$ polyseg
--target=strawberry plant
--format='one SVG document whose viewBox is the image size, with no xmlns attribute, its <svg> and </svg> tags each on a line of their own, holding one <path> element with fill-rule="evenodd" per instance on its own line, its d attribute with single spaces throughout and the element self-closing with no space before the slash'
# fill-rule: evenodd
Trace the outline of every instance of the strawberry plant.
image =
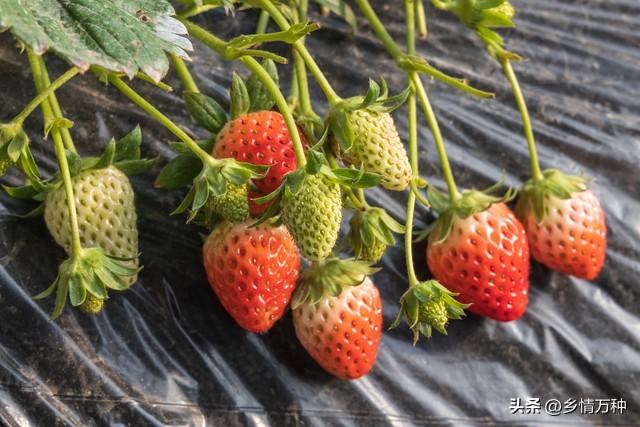
<svg viewBox="0 0 640 427">
<path fill-rule="evenodd" d="M 73 122 L 65 117 L 54 91 L 85 70 L 119 92 L 179 139 L 168 143 L 175 153 L 158 174 L 154 185 L 169 191 L 184 190 L 184 197 L 171 214 L 186 214 L 186 222 L 205 227 L 208 235 L 201 254 L 208 281 L 220 304 L 243 330 L 267 333 L 291 305 L 295 332 L 301 344 L 320 366 L 339 379 L 356 379 L 368 373 L 374 366 L 382 334 L 382 302 L 372 278 L 388 247 L 403 239 L 408 287 L 400 299 L 393 328 L 406 321 L 416 344 L 420 336 L 431 337 L 434 330 L 446 335 L 451 320 L 463 318 L 466 311 L 500 321 L 513 321 L 523 316 L 528 302 L 530 256 L 557 271 L 588 279 L 596 278 L 605 261 L 606 227 L 602 208 L 584 179 L 540 168 L 526 105 L 511 63 L 521 58 L 507 49 L 496 28 L 513 26 L 514 8 L 506 1 L 432 0 L 436 7 L 453 13 L 480 38 L 489 54 L 502 66 L 519 108 L 530 153 L 532 178 L 523 184 L 514 213 L 508 205 L 517 195 L 512 189 L 496 195 L 500 184 L 483 191 L 458 188 L 423 77 L 427 76 L 469 95 L 489 99 L 494 96 L 432 66 L 428 59 L 416 54 L 416 36 L 427 37 L 427 28 L 423 0 L 405 0 L 406 48 L 396 44 L 368 0 L 354 1 L 405 79 L 408 88 L 391 96 L 385 80 L 370 80 L 366 93 L 344 98 L 337 93 L 304 42 L 319 26 L 308 21 L 308 1 L 235 0 L 209 1 L 181 0 L 178 14 L 166 0 L 119 1 L 69 0 L 64 4 L 50 0 L 24 4 L 11 0 L 0 0 L 0 26 L 9 27 L 27 53 L 38 95 L 13 119 L 0 125 L 0 176 L 15 167 L 25 175 L 25 185 L 5 188 L 10 195 L 41 203 L 28 216 L 42 214 L 53 239 L 68 253 L 53 284 L 35 298 L 56 294 L 53 317 L 60 316 L 67 300 L 93 314 L 99 313 L 111 292 L 125 290 L 135 282 L 140 269 L 134 191 L 126 175 L 145 172 L 154 162 L 141 159 L 141 132 L 138 128 L 119 140 L 108 141 L 101 157 L 80 157 L 72 137 Z M 246 70 L 231 75 L 228 112 L 212 95 L 202 93 L 186 62 L 192 37 L 223 61 L 238 61 Z M 125 79 L 137 78 L 164 90 L 173 90 L 161 80 L 172 65 L 181 83 L 184 106 L 199 129 L 192 133 L 181 127 L 133 88 Z M 256 32 L 224 40 L 192 21 L 195 16 L 220 7 L 231 13 L 238 5 L 261 10 Z M 43 111 L 45 136 L 52 137 L 59 171 L 47 178 L 40 175 L 23 123 L 37 107 Z M 418 165 L 418 107 L 432 134 L 447 192 L 440 192 L 421 175 Z M 393 216 L 366 192 L 378 186 L 397 193 L 406 192 L 406 212 Z M 426 259 L 434 279 L 420 280 L 414 267 L 413 246 L 416 233 L 428 238 Z M 323 11 L 339 15 L 356 31 L 355 12 L 342 0 L 316 0 Z M 49 49 L 74 65 L 51 83 L 42 54 Z M 277 67 L 287 66 L 289 59 L 269 49 L 272 43 L 289 44 L 293 61 L 288 95 L 283 90 Z M 438 216 L 422 234 L 413 232 L 417 202 Z M 408 140 L 405 146 L 393 117 L 403 105 L 407 108 Z M 326 109 L 312 103 L 308 76 L 313 78 L 325 96 Z M 350 225 L 340 240 L 342 222 Z M 266 31 L 271 20 L 279 30 Z"/>
</svg>

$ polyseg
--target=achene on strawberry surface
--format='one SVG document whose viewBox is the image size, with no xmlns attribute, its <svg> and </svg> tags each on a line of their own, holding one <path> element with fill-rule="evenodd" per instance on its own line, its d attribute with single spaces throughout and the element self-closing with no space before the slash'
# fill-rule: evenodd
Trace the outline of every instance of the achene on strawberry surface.
<svg viewBox="0 0 640 427">
<path fill-rule="evenodd" d="M 249 331 L 259 333 L 267 331 L 283 314 L 287 308 L 296 284 L 300 268 L 300 256 L 292 237 L 284 226 L 275 227 L 265 224 L 251 227 L 251 222 L 234 224 L 227 222 L 222 222 L 214 229 L 203 246 L 203 260 L 209 283 L 223 306 L 240 326 Z"/>
<path fill-rule="evenodd" d="M 283 176 L 289 172 L 296 170 L 297 164 L 291 137 L 283 117 L 279 112 L 271 111 L 259 111 L 241 115 L 226 124 L 217 136 L 213 151 L 214 156 L 218 158 L 234 158 L 238 161 L 260 165 L 271 165 L 268 173 L 263 178 L 252 181 L 256 188 L 249 189 L 249 210 L 252 215 L 259 216 L 268 208 L 269 203 L 257 204 L 254 199 L 268 195 L 278 188 L 282 182 Z M 300 136 L 304 143 L 304 136 L 300 131 Z"/>
</svg>

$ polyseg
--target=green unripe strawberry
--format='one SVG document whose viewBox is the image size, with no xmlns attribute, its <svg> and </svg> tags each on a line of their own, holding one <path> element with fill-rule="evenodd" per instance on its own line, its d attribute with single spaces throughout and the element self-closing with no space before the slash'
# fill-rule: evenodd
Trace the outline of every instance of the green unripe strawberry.
<svg viewBox="0 0 640 427">
<path fill-rule="evenodd" d="M 322 260 L 330 255 L 338 237 L 342 215 L 342 196 L 340 186 L 323 174 L 307 175 L 302 186 L 298 192 L 283 200 L 282 211 L 282 220 L 292 235 L 302 255 L 308 259 L 315 261 Z"/>
<path fill-rule="evenodd" d="M 221 196 L 213 196 L 210 200 L 210 210 L 218 214 L 223 218 L 234 223 L 245 221 L 249 216 L 249 205 L 247 195 L 248 191 L 246 186 L 236 186 L 228 183 L 226 193 Z"/>
<path fill-rule="evenodd" d="M 13 166 L 14 162 L 9 159 L 0 159 L 0 177 L 4 176 L 10 167 Z"/>
<path fill-rule="evenodd" d="M 104 299 L 100 299 L 96 297 L 90 293 L 87 293 L 85 301 L 80 305 L 80 308 L 87 313 L 95 315 L 101 312 L 104 306 Z"/>
<path fill-rule="evenodd" d="M 446 333 L 446 326 L 448 322 L 448 315 L 446 305 L 444 299 L 434 299 L 426 302 L 420 306 L 420 310 L 419 317 L 420 321 L 429 324 L 438 331 L 444 334 Z"/>
<path fill-rule="evenodd" d="M 372 246 L 368 247 L 366 246 L 362 246 L 361 251 L 358 258 L 371 263 L 375 264 L 379 262 L 385 254 L 387 246 L 383 241 L 375 240 Z"/>
<path fill-rule="evenodd" d="M 489 9 L 489 10 L 497 12 L 506 16 L 511 19 L 515 17 L 516 11 L 512 4 L 508 1 L 505 1 L 505 2 L 496 7 Z"/>
<path fill-rule="evenodd" d="M 101 169 L 84 171 L 71 179 L 75 200 L 82 248 L 101 247 L 107 255 L 120 258 L 132 258 L 131 266 L 138 267 L 138 232 L 136 223 L 137 219 L 134 202 L 134 192 L 126 175 L 114 166 Z M 69 215 L 64 188 L 60 187 L 46 196 L 44 216 L 48 228 L 55 241 L 69 253 L 71 245 L 71 235 Z"/>
<path fill-rule="evenodd" d="M 412 173 L 406 151 L 400 138 L 393 119 L 389 113 L 378 112 L 366 110 L 356 110 L 348 113 L 354 134 L 353 146 L 339 155 L 346 164 L 358 167 L 363 166 L 366 171 L 382 175 L 381 185 L 386 189 L 400 191 L 407 188 L 412 178 Z"/>
</svg>

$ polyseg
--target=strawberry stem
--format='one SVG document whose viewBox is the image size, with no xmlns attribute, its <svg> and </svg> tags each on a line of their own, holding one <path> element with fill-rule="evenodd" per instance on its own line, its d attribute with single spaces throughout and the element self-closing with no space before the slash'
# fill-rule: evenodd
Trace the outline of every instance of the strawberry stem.
<svg viewBox="0 0 640 427">
<path fill-rule="evenodd" d="M 269 15 L 266 11 L 262 10 L 260 14 L 256 28 L 256 34 L 262 34 L 266 32 L 267 27 L 270 20 L 270 16 Z"/>
<path fill-rule="evenodd" d="M 424 5 L 424 0 L 416 0 L 416 19 L 418 31 L 418 34 L 421 39 L 425 39 L 427 37 L 428 33 L 427 25 L 426 20 L 426 15 Z"/>
<path fill-rule="evenodd" d="M 450 199 L 453 202 L 459 199 L 460 195 L 457 189 L 437 120 L 418 72 L 414 70 L 408 70 L 407 73 L 413 89 L 414 94 L 416 94 L 424 112 L 428 124 L 431 130 L 440 160 L 443 175 L 448 187 Z M 367 20 L 387 50 L 396 61 L 402 58 L 404 54 L 400 48 L 387 31 L 383 24 L 367 0 L 355 0 Z M 407 6 L 407 11 L 411 10 L 411 23 L 409 24 L 412 30 L 407 32 L 407 48 L 410 55 L 415 50 L 415 16 L 413 7 Z"/>
<path fill-rule="evenodd" d="M 416 196 L 412 189 L 409 193 L 407 203 L 405 229 L 405 257 L 408 279 L 410 288 L 420 283 L 415 272 L 412 247 L 413 239 L 413 225 Z M 418 143 L 417 124 L 417 114 L 416 97 L 415 92 L 411 92 L 407 100 L 408 106 L 408 128 L 409 160 L 413 176 L 419 176 L 419 172 L 417 147 Z M 412 53 L 415 51 L 415 24 L 414 9 L 412 0 L 405 0 L 406 24 L 406 40 L 407 52 Z"/>
<path fill-rule="evenodd" d="M 41 72 L 41 81 L 35 81 L 37 90 L 41 92 L 51 85 L 45 61 L 43 56 L 38 56 L 37 58 Z M 62 110 L 55 94 L 55 92 L 51 92 L 47 101 L 50 105 L 54 114 L 54 118 L 64 118 Z M 71 134 L 68 128 L 61 126 L 60 131 L 66 149 L 74 152 L 78 152 L 75 148 Z"/>
<path fill-rule="evenodd" d="M 307 67 L 324 93 L 330 105 L 334 105 L 342 101 L 340 97 L 334 90 L 328 80 L 315 61 L 301 40 L 298 40 L 292 44 L 304 61 Z M 277 7 L 269 0 L 252 0 L 249 2 L 256 5 L 260 8 L 268 12 L 274 21 L 282 31 L 286 31 L 291 27 L 287 20 Z"/>
<path fill-rule="evenodd" d="M 544 178 L 539 164 L 533 131 L 528 110 L 518 81 L 509 59 L 502 57 L 498 57 L 505 75 L 509 80 L 516 102 L 521 114 L 524 131 L 528 146 L 530 157 L 530 161 L 533 180 L 538 183 Z"/>
<path fill-rule="evenodd" d="M 74 194 L 72 184 L 72 180 L 66 155 L 63 141 L 58 127 L 54 126 L 51 131 L 52 138 L 54 142 L 55 149 L 60 171 L 63 181 L 70 221 L 71 233 L 71 253 L 73 257 L 78 256 L 82 250 Z M 27 53 L 32 72 L 33 78 L 36 83 L 36 88 L 40 95 L 45 94 L 50 95 L 51 92 L 47 92 L 40 90 L 38 82 L 43 82 L 43 71 L 40 59 L 32 50 L 27 48 Z M 40 104 L 45 123 L 55 119 L 55 114 L 48 99 L 47 101 Z"/>
<path fill-rule="evenodd" d="M 298 168 L 303 168 L 306 164 L 306 159 L 302 143 L 295 120 L 286 99 L 278 86 L 260 63 L 250 56 L 244 56 L 237 59 L 241 62 L 252 72 L 258 77 L 272 97 L 284 119 L 291 136 L 293 144 Z M 187 20 L 181 20 L 188 30 L 189 34 L 202 42 L 220 55 L 224 55 L 226 43 L 205 29 Z"/>
<path fill-rule="evenodd" d="M 179 57 L 174 54 L 170 54 L 169 57 L 170 58 L 175 70 L 179 77 L 183 85 L 185 90 L 190 92 L 199 93 L 199 90 L 194 79 L 185 63 L 183 59 Z"/>
<path fill-rule="evenodd" d="M 80 70 L 76 67 L 72 67 L 52 83 L 45 88 L 25 106 L 23 110 L 13 119 L 13 122 L 18 123 L 21 125 L 32 112 L 46 100 L 48 99 L 50 95 L 76 75 Z"/>
<path fill-rule="evenodd" d="M 130 87 L 119 77 L 112 74 L 108 74 L 108 81 L 135 104 L 158 121 L 167 129 L 187 145 L 192 152 L 205 164 L 213 164 L 219 161 L 211 156 L 204 150 L 200 146 L 172 121 L 147 101 L 134 90 Z"/>
</svg>

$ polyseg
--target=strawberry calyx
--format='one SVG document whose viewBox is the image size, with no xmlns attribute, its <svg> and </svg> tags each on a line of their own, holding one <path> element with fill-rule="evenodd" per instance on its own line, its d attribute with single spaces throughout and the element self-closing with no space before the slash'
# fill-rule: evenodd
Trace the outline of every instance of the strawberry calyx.
<svg viewBox="0 0 640 427">
<path fill-rule="evenodd" d="M 435 280 L 429 280 L 410 287 L 401 297 L 401 306 L 398 314 L 390 329 L 398 327 L 404 318 L 413 332 L 413 345 L 417 343 L 421 334 L 427 338 L 431 337 L 433 329 L 446 335 L 446 327 L 450 319 L 459 320 L 465 315 L 464 310 L 470 305 L 460 303 L 454 298 L 457 294 L 453 293 Z"/>
<path fill-rule="evenodd" d="M 573 193 L 585 191 L 587 179 L 577 176 L 568 175 L 556 169 L 549 169 L 542 172 L 543 178 L 539 180 L 530 179 L 524 184 L 523 188 L 520 192 L 516 206 L 516 213 L 522 219 L 527 212 L 533 212 L 538 224 L 543 221 L 548 212 L 547 202 L 550 197 L 565 199 L 571 198 Z"/>
<path fill-rule="evenodd" d="M 293 197 L 299 193 L 306 181 L 308 176 L 319 174 L 326 176 L 331 181 L 344 187 L 355 188 L 369 188 L 374 187 L 380 183 L 382 177 L 378 174 L 370 172 L 366 172 L 363 168 L 358 169 L 354 168 L 333 167 L 329 166 L 326 156 L 321 148 L 326 138 L 326 132 L 325 135 L 312 147 L 306 151 L 307 162 L 305 167 L 288 173 L 284 176 L 281 185 L 271 193 L 265 196 L 254 199 L 255 203 L 262 204 L 271 202 L 268 208 L 258 220 L 256 224 L 259 224 L 270 218 L 276 216 L 280 209 L 283 200 Z"/>
<path fill-rule="evenodd" d="M 37 179 L 40 175 L 39 171 L 29 147 L 29 139 L 21 124 L 16 122 L 0 124 L 0 177 L 4 175 L 10 167 L 16 165 L 31 179 Z"/>
<path fill-rule="evenodd" d="M 32 298 L 37 300 L 46 298 L 56 291 L 55 305 L 51 316 L 53 320 L 59 317 L 63 310 L 68 296 L 72 306 L 84 306 L 87 312 L 98 312 L 102 305 L 99 301 L 104 302 L 108 297 L 108 290 L 122 291 L 129 288 L 128 278 L 136 275 L 142 269 L 131 267 L 127 262 L 132 258 L 118 258 L 106 255 L 102 249 L 98 247 L 82 248 L 77 253 L 66 260 L 60 265 L 58 274 L 52 285 Z"/>
<path fill-rule="evenodd" d="M 142 173 L 150 169 L 155 163 L 157 159 L 141 159 L 141 149 L 142 137 L 140 127 L 136 126 L 133 131 L 118 140 L 110 139 L 102 155 L 95 157 L 81 157 L 73 151 L 65 150 L 65 154 L 71 177 L 75 177 L 83 171 L 104 169 L 112 166 L 117 168 L 127 175 L 132 175 Z M 41 214 L 44 208 L 44 201 L 47 194 L 56 190 L 63 185 L 63 179 L 59 172 L 46 180 L 41 180 L 36 170 L 32 173 L 26 173 L 29 179 L 26 185 L 15 187 L 3 186 L 4 190 L 12 197 L 20 199 L 31 199 L 42 202 L 37 208 L 21 217 L 33 217 Z M 34 158 L 26 159 L 32 155 L 25 145 L 25 162 L 30 163 Z"/>
<path fill-rule="evenodd" d="M 359 285 L 370 275 L 380 270 L 373 267 L 367 262 L 350 259 L 328 258 L 319 262 L 315 262 L 308 268 L 301 273 L 298 286 L 292 298 L 291 306 L 293 310 L 304 304 L 315 304 L 325 295 L 336 297 L 340 295 L 345 287 Z"/>
<path fill-rule="evenodd" d="M 327 119 L 327 128 L 333 136 L 340 146 L 341 150 L 346 151 L 350 149 L 354 142 L 355 136 L 349 113 L 359 110 L 367 110 L 371 112 L 390 113 L 404 104 L 410 92 L 410 87 L 408 87 L 397 95 L 389 97 L 388 88 L 386 82 L 383 78 L 379 84 L 370 78 L 369 84 L 369 88 L 365 96 L 357 96 L 346 99 L 333 105 Z"/>
<path fill-rule="evenodd" d="M 434 211 L 438 213 L 438 219 L 424 231 L 422 238 L 433 232 L 437 232 L 438 234 L 436 242 L 439 243 L 445 240 L 448 236 L 455 218 L 465 219 L 477 213 L 482 212 L 489 208 L 493 204 L 510 201 L 515 197 L 516 193 L 515 189 L 509 188 L 503 195 L 493 195 L 498 189 L 502 187 L 502 181 L 482 191 L 473 189 L 467 190 L 454 200 L 452 200 L 432 186 L 427 187 L 427 199 Z"/>
<path fill-rule="evenodd" d="M 350 229 L 347 237 L 351 243 L 356 259 L 361 259 L 371 262 L 378 262 L 381 258 L 387 246 L 391 246 L 395 245 L 394 233 L 401 234 L 405 233 L 405 227 L 390 216 L 384 209 L 377 207 L 369 208 L 362 211 L 359 210 L 355 212 L 350 221 Z"/>
<path fill-rule="evenodd" d="M 507 0 L 465 1 L 467 0 L 433 0 L 433 4 L 440 9 L 451 12 L 467 27 L 475 31 L 478 36 L 485 44 L 490 55 L 500 61 L 509 60 L 521 60 L 522 58 L 517 54 L 504 49 L 504 39 L 493 29 L 498 28 L 512 28 L 516 26 L 513 22 L 516 12 L 512 4 Z"/>
</svg>

